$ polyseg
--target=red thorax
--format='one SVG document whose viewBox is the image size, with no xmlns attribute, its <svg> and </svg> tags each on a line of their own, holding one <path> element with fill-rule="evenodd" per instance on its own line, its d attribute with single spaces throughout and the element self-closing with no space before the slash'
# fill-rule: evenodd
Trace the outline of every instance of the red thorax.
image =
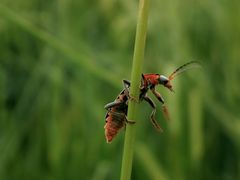
<svg viewBox="0 0 240 180">
<path fill-rule="evenodd" d="M 144 74 L 143 77 L 144 75 L 143 83 L 144 87 L 148 87 L 150 85 L 158 85 L 159 84 L 159 80 L 160 76 L 159 74 Z"/>
</svg>

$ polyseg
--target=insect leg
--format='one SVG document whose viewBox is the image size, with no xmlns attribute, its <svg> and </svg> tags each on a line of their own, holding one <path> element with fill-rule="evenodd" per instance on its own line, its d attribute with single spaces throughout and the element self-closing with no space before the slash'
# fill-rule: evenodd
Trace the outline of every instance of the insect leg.
<svg viewBox="0 0 240 180">
<path fill-rule="evenodd" d="M 130 82 L 129 80 L 124 80 L 126 79 L 122 80 L 124 88 L 124 92 L 127 97 L 130 98 L 129 94 Z"/>
<path fill-rule="evenodd" d="M 156 129 L 157 130 L 162 132 L 163 131 L 159 124 L 157 122 L 155 118 L 156 110 L 156 106 L 154 102 L 153 102 L 151 98 L 150 98 L 146 95 L 142 98 L 149 103 L 149 104 L 153 109 L 153 110 L 150 117 L 151 119 L 152 124 L 153 124 Z"/>
<path fill-rule="evenodd" d="M 139 100 L 136 98 L 130 95 L 129 91 L 130 89 L 129 90 L 131 83 L 129 80 L 123 80 L 123 85 L 125 90 L 125 94 L 128 96 L 129 100 L 133 100 L 138 103 L 139 103 Z"/>
<path fill-rule="evenodd" d="M 163 104 L 164 104 L 164 100 L 160 93 L 155 90 L 155 87 L 151 88 L 151 90 L 152 92 L 158 100 Z"/>
<path fill-rule="evenodd" d="M 136 122 L 137 121 L 129 120 L 126 118 L 128 117 L 124 117 L 127 119 L 125 119 L 127 123 L 131 124 L 135 124 Z"/>
<path fill-rule="evenodd" d="M 165 119 L 169 120 L 170 119 L 169 116 L 168 110 L 166 106 L 163 98 L 160 93 L 155 90 L 155 87 L 151 88 L 151 90 L 152 92 L 158 100 L 162 103 L 162 109 Z"/>
<path fill-rule="evenodd" d="M 124 93 L 127 97 L 129 97 L 129 93 L 130 81 L 126 80 L 123 80 L 123 82 L 124 90 L 120 93 Z M 115 107 L 123 103 L 122 101 L 114 101 L 109 103 L 104 106 L 105 109 L 108 110 L 113 107 Z"/>
<path fill-rule="evenodd" d="M 115 102 L 111 102 L 105 105 L 104 107 L 107 111 L 108 110 L 113 107 L 115 107 L 121 104 L 123 102 L 118 101 L 120 102 L 113 101 Z"/>
<path fill-rule="evenodd" d="M 129 80 L 125 80 L 125 79 L 122 81 L 125 89 L 129 88 L 131 83 Z"/>
</svg>

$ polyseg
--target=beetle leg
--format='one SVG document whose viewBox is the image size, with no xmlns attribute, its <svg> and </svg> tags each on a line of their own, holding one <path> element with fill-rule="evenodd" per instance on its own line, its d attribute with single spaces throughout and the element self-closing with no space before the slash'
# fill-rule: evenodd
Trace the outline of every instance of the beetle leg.
<svg viewBox="0 0 240 180">
<path fill-rule="evenodd" d="M 150 99 L 147 95 L 143 97 L 145 101 L 147 101 L 149 104 L 153 109 L 153 110 L 150 117 L 151 119 L 152 124 L 153 124 L 156 129 L 157 130 L 161 132 L 163 131 L 159 124 L 157 122 L 155 118 L 156 110 L 156 106 L 154 102 L 153 102 L 151 98 Z"/>
<path fill-rule="evenodd" d="M 124 92 L 127 97 L 129 98 L 129 91 L 130 85 L 130 81 L 123 79 L 125 80 L 122 80 L 124 88 Z"/>
<path fill-rule="evenodd" d="M 125 116 L 125 121 L 130 124 L 135 124 L 137 122 L 135 121 L 126 119 L 128 118 L 126 117 Z"/>
<path fill-rule="evenodd" d="M 170 120 L 170 117 L 168 109 L 165 104 L 162 105 L 162 109 L 164 116 L 164 117 L 166 120 Z"/>
<path fill-rule="evenodd" d="M 125 96 L 126 94 L 129 98 L 129 91 L 130 85 L 130 81 L 124 79 L 122 82 L 123 82 L 124 90 Z"/>
<path fill-rule="evenodd" d="M 124 88 L 127 89 L 130 87 L 131 82 L 128 80 L 124 80 L 126 79 L 122 80 Z"/>
<path fill-rule="evenodd" d="M 166 106 L 163 98 L 160 93 L 155 90 L 155 87 L 151 88 L 151 90 L 152 92 L 158 100 L 162 103 L 162 109 L 165 119 L 169 120 L 170 119 L 167 107 Z"/>
<path fill-rule="evenodd" d="M 123 80 L 123 82 L 124 90 L 119 94 L 123 93 L 128 97 L 129 97 L 129 93 L 130 81 L 126 80 Z M 114 101 L 112 102 L 111 102 L 105 105 L 104 107 L 107 111 L 108 110 L 113 107 L 115 107 L 121 104 L 122 103 L 124 102 L 118 101 Z"/>
<path fill-rule="evenodd" d="M 151 90 L 152 92 L 158 100 L 163 104 L 164 104 L 164 100 L 160 93 L 155 90 L 155 87 L 151 88 Z"/>
<path fill-rule="evenodd" d="M 104 107 L 107 111 L 108 110 L 113 107 L 115 107 L 121 104 L 123 102 L 119 102 L 113 101 L 115 102 L 111 102 L 105 105 Z"/>
<path fill-rule="evenodd" d="M 132 100 L 138 103 L 139 103 L 139 100 L 131 95 L 130 96 L 129 90 L 131 83 L 131 82 L 127 80 L 123 80 L 123 85 L 125 90 L 125 94 L 128 96 L 129 100 Z"/>
<path fill-rule="evenodd" d="M 132 96 L 131 98 L 129 92 L 130 84 L 131 84 L 129 80 L 125 80 L 125 79 L 121 82 L 123 82 L 124 90 L 125 95 L 129 98 L 127 99 L 132 99 Z"/>
<path fill-rule="evenodd" d="M 136 103 L 140 103 L 140 101 L 136 98 L 133 96 L 129 94 L 129 100 L 135 101 Z"/>
</svg>

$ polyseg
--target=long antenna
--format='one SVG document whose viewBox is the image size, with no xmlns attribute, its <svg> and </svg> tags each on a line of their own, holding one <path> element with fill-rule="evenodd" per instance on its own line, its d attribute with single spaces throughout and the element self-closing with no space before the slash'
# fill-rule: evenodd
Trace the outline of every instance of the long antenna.
<svg viewBox="0 0 240 180">
<path fill-rule="evenodd" d="M 195 68 L 202 68 L 202 66 L 199 62 L 195 61 L 190 61 L 192 62 L 189 62 L 183 65 L 178 68 L 169 76 L 169 80 L 172 80 L 173 79 L 178 75 L 182 73 L 187 70 Z"/>
</svg>

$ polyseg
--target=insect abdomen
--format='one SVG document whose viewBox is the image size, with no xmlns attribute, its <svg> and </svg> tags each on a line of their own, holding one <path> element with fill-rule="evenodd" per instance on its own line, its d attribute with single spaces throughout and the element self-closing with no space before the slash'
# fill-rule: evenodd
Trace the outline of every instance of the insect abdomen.
<svg viewBox="0 0 240 180">
<path fill-rule="evenodd" d="M 108 115 L 106 119 L 106 123 L 104 127 L 105 129 L 105 134 L 107 142 L 108 143 L 110 143 L 114 137 L 115 137 L 118 132 L 125 124 L 125 115 L 122 113 L 120 113 L 108 112 Z"/>
</svg>

